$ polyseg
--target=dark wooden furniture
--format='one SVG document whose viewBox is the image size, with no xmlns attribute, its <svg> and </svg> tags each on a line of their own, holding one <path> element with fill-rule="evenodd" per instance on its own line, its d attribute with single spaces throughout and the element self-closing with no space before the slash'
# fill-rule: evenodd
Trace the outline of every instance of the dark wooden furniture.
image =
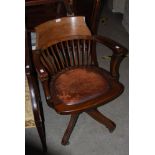
<svg viewBox="0 0 155 155">
<path fill-rule="evenodd" d="M 27 78 L 29 88 L 30 92 L 31 101 L 32 107 L 34 118 L 35 123 L 42 145 L 44 153 L 45 152 L 47 151 L 46 138 L 45 128 L 44 121 L 44 117 L 42 105 L 41 100 L 39 88 L 38 83 L 38 79 L 36 75 L 35 73 L 34 75 L 34 71 L 31 66 L 32 66 L 32 62 L 29 60 L 31 60 L 29 55 L 29 51 L 27 43 L 27 34 L 26 32 L 25 45 L 25 71 Z"/>
<path fill-rule="evenodd" d="M 68 144 L 69 138 L 78 118 L 79 114 L 85 112 L 97 121 L 103 124 L 112 132 L 116 127 L 115 123 L 100 113 L 97 109 L 97 107 L 101 106 L 118 97 L 122 93 L 124 89 L 123 85 L 119 81 L 119 68 L 120 64 L 127 52 L 127 49 L 118 43 L 108 38 L 101 36 L 93 35 L 87 26 L 84 17 L 78 16 L 80 17 L 66 17 L 54 20 L 49 21 L 36 27 L 35 29 L 36 35 L 36 49 L 33 53 L 33 58 L 36 70 L 39 78 L 42 82 L 47 103 L 51 107 L 58 113 L 64 115 L 71 115 L 71 118 L 69 124 L 62 140 L 62 144 L 64 145 Z M 98 66 L 98 63 L 94 43 L 100 43 L 106 46 L 111 49 L 113 53 L 110 65 L 110 72 L 109 72 Z"/>
<path fill-rule="evenodd" d="M 86 16 L 86 21 L 89 27 L 92 31 L 94 34 L 97 30 L 98 21 L 100 6 L 100 0 L 63 0 L 25 0 L 25 12 L 26 32 L 26 75 L 27 75 L 31 91 L 36 93 L 37 99 L 35 96 L 34 99 L 34 104 L 32 105 L 38 105 L 33 109 L 36 111 L 34 111 L 36 122 L 37 127 L 41 140 L 43 148 L 46 152 L 46 143 L 45 130 L 43 113 L 40 96 L 36 72 L 34 68 L 34 65 L 32 61 L 32 53 L 31 36 L 31 32 L 34 32 L 34 27 L 49 20 L 62 17 L 68 15 L 73 15 L 73 13 L 76 15 L 82 15 Z"/>
<path fill-rule="evenodd" d="M 85 16 L 87 24 L 91 30 L 91 31 L 95 33 L 96 32 L 99 20 L 100 6 L 101 0 L 57 0 L 25 0 L 26 9 L 25 7 L 26 29 L 29 31 L 33 31 L 35 26 L 52 19 L 56 19 L 57 18 L 66 16 L 68 14 L 74 13 L 74 15 L 79 16 Z M 71 7 L 71 11 L 70 9 Z"/>
</svg>

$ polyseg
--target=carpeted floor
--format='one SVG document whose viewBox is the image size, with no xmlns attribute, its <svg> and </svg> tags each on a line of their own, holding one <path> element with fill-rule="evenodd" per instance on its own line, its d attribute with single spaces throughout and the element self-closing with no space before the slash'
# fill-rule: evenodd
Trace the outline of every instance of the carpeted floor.
<svg viewBox="0 0 155 155">
<path fill-rule="evenodd" d="M 110 103 L 106 105 L 99 108 L 100 111 L 115 122 L 117 126 L 115 130 L 112 134 L 102 125 L 97 122 L 84 113 L 80 116 L 75 128 L 71 136 L 70 141 L 70 145 L 65 146 L 61 145 L 61 139 L 67 126 L 69 120 L 69 116 L 62 116 L 58 114 L 53 110 L 47 106 L 42 89 L 41 91 L 45 116 L 46 134 L 47 141 L 48 151 L 47 155 L 129 155 L 129 136 L 128 132 L 129 128 L 129 101 L 128 97 L 129 93 L 128 91 L 129 85 L 128 81 L 129 76 L 128 57 L 122 62 L 120 69 L 120 80 L 125 86 L 125 91 L 121 96 Z M 111 38 L 121 43 L 128 48 L 128 34 L 122 25 L 122 16 L 118 14 L 113 14 L 107 10 L 103 9 L 102 17 L 107 17 L 103 19 L 105 19 L 105 23 L 100 22 L 98 32 L 98 34 L 106 36 Z M 26 155 L 39 155 L 43 154 L 39 137 L 36 128 L 32 129 L 26 129 Z M 100 66 L 108 69 L 109 61 L 108 59 L 103 59 L 102 57 L 111 55 L 111 51 L 104 47 L 97 45 L 98 53 L 97 53 L 99 61 Z"/>
</svg>

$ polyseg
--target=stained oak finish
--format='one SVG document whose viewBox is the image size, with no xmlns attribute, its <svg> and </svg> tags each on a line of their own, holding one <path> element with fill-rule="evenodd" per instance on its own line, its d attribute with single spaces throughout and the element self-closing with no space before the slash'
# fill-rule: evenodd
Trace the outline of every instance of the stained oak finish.
<svg viewBox="0 0 155 155">
<path fill-rule="evenodd" d="M 70 120 L 70 121 L 66 130 L 62 139 L 62 142 L 60 142 L 64 145 L 70 144 L 69 143 L 69 139 L 74 128 L 74 126 L 75 126 L 79 116 L 79 114 L 72 114 Z"/>
<path fill-rule="evenodd" d="M 60 18 L 61 17 L 77 15 L 81 15 L 86 17 L 86 21 L 92 33 L 96 33 L 97 32 L 97 28 L 99 21 L 100 0 L 47 0 L 25 0 L 25 11 L 26 33 L 26 38 L 27 42 L 26 47 L 26 59 L 28 60 L 26 64 L 26 75 L 32 78 L 28 78 L 30 84 L 28 85 L 36 85 L 31 87 L 33 92 L 34 87 L 37 89 L 34 94 L 39 94 L 38 81 L 37 82 L 36 72 L 32 59 L 31 33 L 32 32 L 34 31 L 34 27 L 38 26 L 40 24 L 52 19 Z M 36 116 L 36 122 L 38 131 L 40 136 L 44 151 L 48 150 L 47 149 L 46 144 L 45 129 L 44 122 L 42 105 L 40 100 L 40 102 L 37 102 L 38 105 L 35 110 Z M 47 101 L 52 107 L 51 102 L 51 98 L 49 90 L 45 88 L 47 88 L 49 83 L 48 84 L 48 79 L 49 79 L 46 72 L 44 72 L 40 74 L 40 79 L 42 79 L 44 84 L 43 85 L 45 92 Z M 56 50 L 61 46 L 62 50 L 66 50 L 66 45 L 68 49 L 70 43 L 66 42 L 64 46 L 62 43 L 57 47 L 56 45 Z M 78 47 L 80 49 L 81 44 L 80 41 L 77 41 L 78 46 L 74 46 L 74 42 L 73 41 L 74 56 L 75 58 L 75 54 Z M 70 63 L 69 63 L 67 55 L 64 55 L 66 64 L 69 68 Z M 90 53 L 90 49 L 91 41 L 88 42 L 88 47 L 84 46 L 88 49 L 89 54 Z M 47 68 L 46 64 L 43 65 L 45 66 L 39 65 L 43 63 L 38 63 L 38 66 L 35 68 L 46 67 Z M 44 62 L 43 58 L 40 58 L 41 62 Z M 36 58 L 38 54 L 39 55 L 38 51 L 36 51 Z M 78 59 L 78 61 L 74 63 L 80 63 Z M 88 59 L 90 58 L 88 54 Z M 85 61 L 83 60 L 83 58 L 81 62 Z M 40 99 L 40 97 L 36 98 Z M 86 51 L 85 48 L 84 51 Z"/>
<path fill-rule="evenodd" d="M 62 140 L 62 144 L 64 145 L 68 144 L 70 136 L 72 132 L 77 120 L 80 113 L 85 112 L 97 121 L 103 124 L 112 132 L 116 127 L 115 123 L 105 116 L 100 113 L 97 109 L 97 107 L 101 106 L 118 97 L 124 91 L 124 87 L 119 81 L 119 68 L 120 64 L 124 57 L 128 52 L 126 48 L 120 44 L 110 39 L 105 37 L 92 34 L 82 18 L 84 17 L 67 17 L 62 19 L 58 22 L 55 20 L 50 21 L 36 27 L 37 41 L 37 49 L 33 53 L 33 59 L 38 76 L 42 82 L 45 94 L 46 99 L 49 106 L 56 110 L 57 113 L 64 115 L 71 115 L 71 119 L 68 126 L 66 131 Z M 97 62 L 96 51 L 94 47 L 95 43 L 99 43 L 106 46 L 112 50 L 112 57 L 110 65 L 110 72 L 104 69 L 99 67 Z"/>
<path fill-rule="evenodd" d="M 35 28 L 36 36 L 36 48 L 46 48 L 50 45 L 52 45 L 64 40 L 66 40 L 67 37 L 68 39 L 68 40 L 74 36 L 78 36 L 76 35 L 82 36 L 84 37 L 88 35 L 91 36 L 91 34 L 90 30 L 86 27 L 85 18 L 80 16 L 78 17 L 73 17 L 67 18 L 69 17 L 65 17 L 58 19 L 52 20 L 40 25 Z M 69 44 L 72 44 L 72 49 L 74 46 L 74 42 L 72 42 Z M 68 45 L 69 43 L 67 42 L 66 41 L 67 46 L 70 46 Z M 74 50 L 75 52 L 75 49 Z"/>
<path fill-rule="evenodd" d="M 94 119 L 104 125 L 108 128 L 110 132 L 113 132 L 116 127 L 116 124 L 111 120 L 102 114 L 96 109 L 90 109 L 92 110 L 88 110 L 87 113 Z"/>
<path fill-rule="evenodd" d="M 25 7 L 26 23 L 26 27 L 28 31 L 34 31 L 34 27 L 49 20 L 67 16 L 68 15 L 85 16 L 86 18 L 86 22 L 93 33 L 96 33 L 99 21 L 100 5 L 100 0 L 56 0 L 25 0 L 25 4 L 26 8 Z M 71 7 L 71 11 L 70 9 Z"/>
</svg>

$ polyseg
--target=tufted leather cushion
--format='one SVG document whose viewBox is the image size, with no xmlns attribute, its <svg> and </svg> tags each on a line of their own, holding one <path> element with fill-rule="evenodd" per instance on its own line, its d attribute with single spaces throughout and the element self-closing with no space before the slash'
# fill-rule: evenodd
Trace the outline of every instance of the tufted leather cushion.
<svg viewBox="0 0 155 155">
<path fill-rule="evenodd" d="M 104 94 L 105 93 L 109 90 L 109 86 L 108 82 L 101 72 L 98 70 L 97 70 L 90 68 L 77 68 L 75 69 L 66 71 L 58 76 L 55 80 L 54 82 L 54 86 L 51 86 L 51 93 L 53 92 L 53 88 L 55 89 L 56 93 L 56 98 L 57 98 L 63 103 L 67 105 L 71 105 L 78 104 L 80 103 L 99 96 Z"/>
<path fill-rule="evenodd" d="M 28 84 L 27 78 L 25 78 L 25 127 L 28 128 L 35 127 L 34 117 L 33 114 L 31 102 L 30 92 Z"/>
</svg>

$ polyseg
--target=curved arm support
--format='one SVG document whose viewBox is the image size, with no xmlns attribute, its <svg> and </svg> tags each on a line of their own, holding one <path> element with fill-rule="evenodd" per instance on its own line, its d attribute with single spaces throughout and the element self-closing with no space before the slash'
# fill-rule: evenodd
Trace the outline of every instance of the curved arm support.
<svg viewBox="0 0 155 155">
<path fill-rule="evenodd" d="M 42 83 L 45 94 L 46 100 L 48 104 L 49 104 L 51 97 L 48 83 L 49 79 L 48 73 L 46 71 L 40 60 L 40 52 L 39 50 L 35 50 L 34 52 L 33 50 L 33 59 L 36 71 L 37 71 L 38 76 Z"/>
<path fill-rule="evenodd" d="M 48 74 L 45 69 L 40 60 L 40 51 L 39 50 L 35 50 L 34 52 L 33 50 L 33 60 L 35 67 L 36 70 L 40 80 L 43 81 L 48 79 Z"/>
<path fill-rule="evenodd" d="M 128 52 L 128 50 L 122 45 L 108 38 L 101 36 L 94 36 L 94 40 L 106 46 L 112 50 L 113 52 L 112 58 L 110 64 L 110 72 L 113 77 L 118 80 L 119 78 L 119 67 L 121 62 L 125 56 Z"/>
</svg>

